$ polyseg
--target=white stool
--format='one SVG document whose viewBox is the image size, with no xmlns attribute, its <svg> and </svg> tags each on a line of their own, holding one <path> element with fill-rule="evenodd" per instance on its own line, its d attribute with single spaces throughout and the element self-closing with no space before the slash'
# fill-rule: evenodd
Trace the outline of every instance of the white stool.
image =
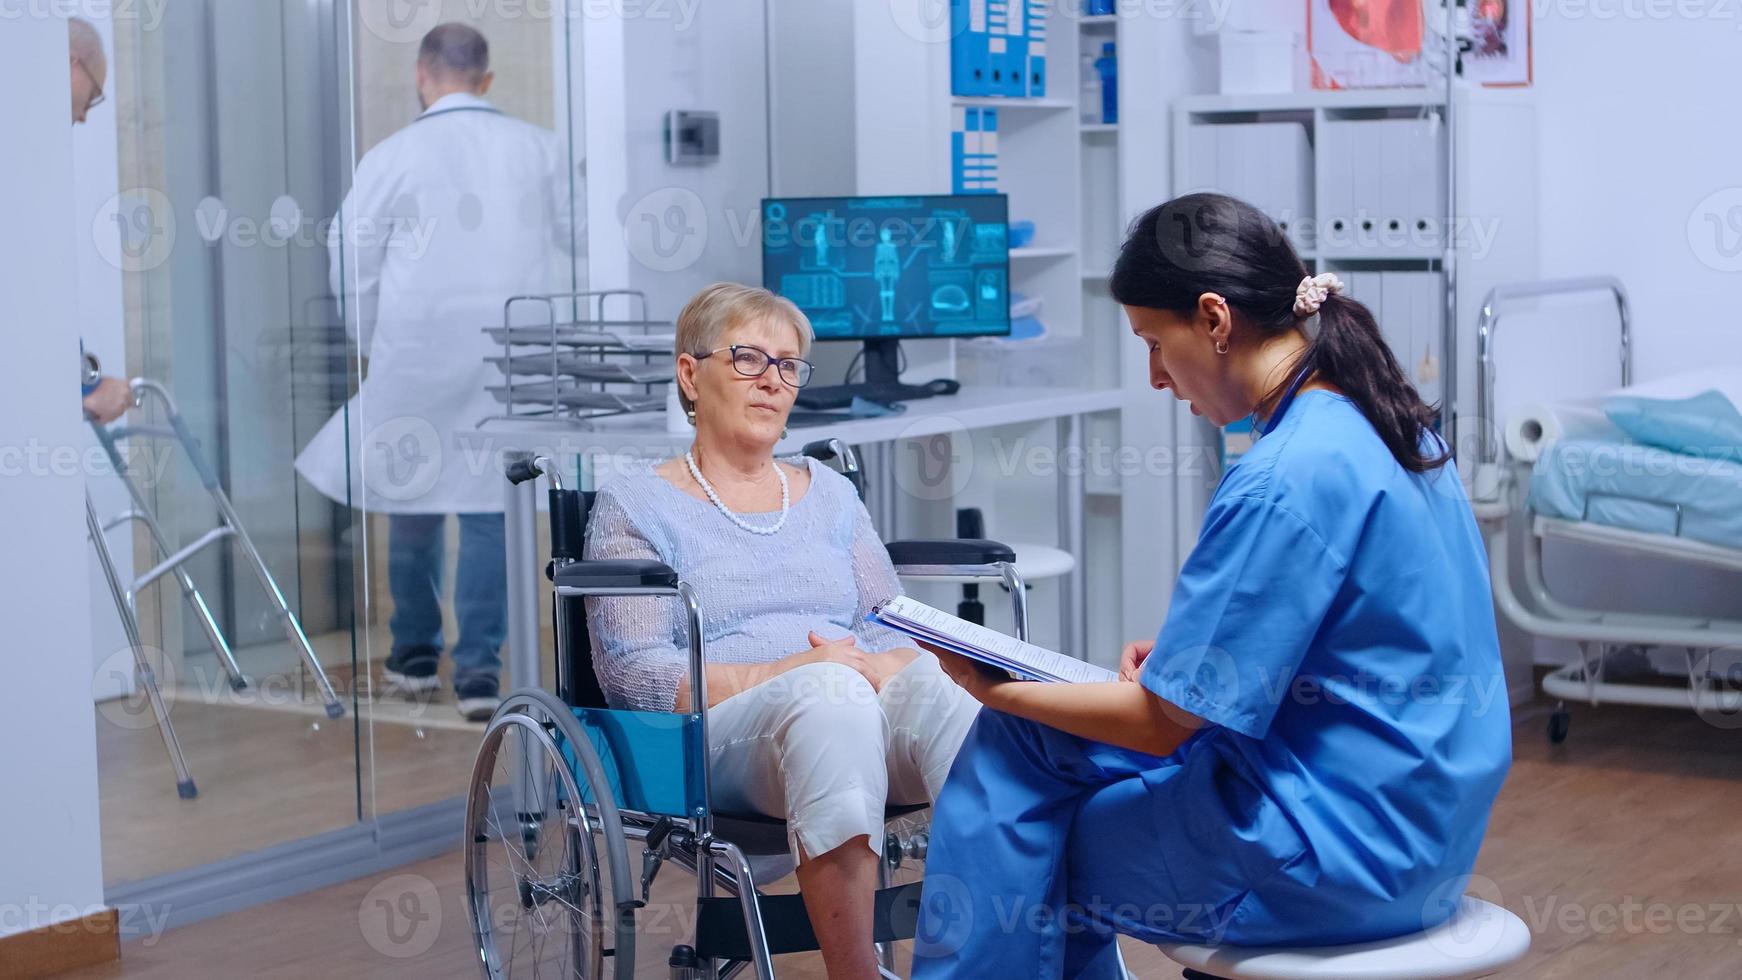
<svg viewBox="0 0 1742 980">
<path fill-rule="evenodd" d="M 1076 560 L 1070 553 L 1055 547 L 1031 543 L 1011 542 L 1010 546 L 1016 555 L 1016 567 L 1024 582 L 1030 584 L 1043 579 L 1063 577 L 1071 573 L 1076 568 Z"/>
<path fill-rule="evenodd" d="M 1270 948 L 1199 945 L 1163 945 L 1158 948 L 1174 962 L 1186 968 L 1185 980 L 1461 980 L 1489 976 L 1527 953 L 1531 937 L 1524 922 L 1505 908 L 1466 895 L 1456 916 L 1426 932 L 1375 942 L 1328 947 Z"/>
</svg>

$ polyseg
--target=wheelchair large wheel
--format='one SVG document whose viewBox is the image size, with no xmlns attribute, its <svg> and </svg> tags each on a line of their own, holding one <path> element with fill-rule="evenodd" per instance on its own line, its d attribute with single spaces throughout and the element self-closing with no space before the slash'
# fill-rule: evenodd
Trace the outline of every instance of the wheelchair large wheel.
<svg viewBox="0 0 1742 980">
<path fill-rule="evenodd" d="M 611 976 L 627 980 L 634 976 L 633 904 L 628 902 L 627 854 L 617 813 L 608 789 L 598 790 L 599 766 L 582 728 L 563 704 L 543 691 L 522 691 L 507 699 L 488 724 L 475 762 L 467 802 L 465 862 L 469 905 L 482 974 L 488 980 L 511 980 L 516 977 L 600 980 L 606 976 L 604 961 L 609 952 L 615 964 Z M 601 888 L 601 847 L 607 858 L 610 894 Z M 575 766 L 591 793 L 583 797 Z"/>
</svg>

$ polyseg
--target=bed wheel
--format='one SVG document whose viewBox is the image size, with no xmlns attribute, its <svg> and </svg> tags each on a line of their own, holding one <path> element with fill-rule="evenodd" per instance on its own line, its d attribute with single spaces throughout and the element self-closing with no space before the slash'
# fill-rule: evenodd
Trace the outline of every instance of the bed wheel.
<svg viewBox="0 0 1742 980">
<path fill-rule="evenodd" d="M 1548 737 L 1551 744 L 1561 744 L 1566 740 L 1570 727 L 1570 713 L 1563 707 L 1559 707 L 1550 717 L 1548 727 Z"/>
</svg>

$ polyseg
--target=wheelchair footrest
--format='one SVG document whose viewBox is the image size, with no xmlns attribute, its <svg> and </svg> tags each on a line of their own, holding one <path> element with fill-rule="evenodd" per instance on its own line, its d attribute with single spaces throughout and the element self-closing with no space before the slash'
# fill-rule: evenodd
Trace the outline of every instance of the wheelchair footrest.
<svg viewBox="0 0 1742 980">
<path fill-rule="evenodd" d="M 705 958 L 751 960 L 751 953 L 738 897 L 717 897 L 700 900 L 695 947 L 698 956 Z M 801 896 L 797 894 L 765 895 L 758 892 L 755 897 L 759 907 L 771 955 L 819 950 L 819 946 Z M 916 928 L 922 882 L 914 882 L 879 890 L 875 895 L 874 941 L 879 943 L 913 938 Z"/>
</svg>

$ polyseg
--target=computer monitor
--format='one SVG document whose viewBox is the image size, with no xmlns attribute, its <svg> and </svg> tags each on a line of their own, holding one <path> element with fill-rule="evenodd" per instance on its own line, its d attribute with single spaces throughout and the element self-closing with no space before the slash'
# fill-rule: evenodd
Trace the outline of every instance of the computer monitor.
<svg viewBox="0 0 1742 980">
<path fill-rule="evenodd" d="M 1009 304 L 1008 198 L 998 195 L 779 198 L 762 202 L 763 286 L 791 300 L 809 316 L 818 340 L 860 340 L 866 345 L 866 380 L 871 383 L 896 381 L 899 339 L 1007 335 L 1011 329 Z"/>
</svg>

